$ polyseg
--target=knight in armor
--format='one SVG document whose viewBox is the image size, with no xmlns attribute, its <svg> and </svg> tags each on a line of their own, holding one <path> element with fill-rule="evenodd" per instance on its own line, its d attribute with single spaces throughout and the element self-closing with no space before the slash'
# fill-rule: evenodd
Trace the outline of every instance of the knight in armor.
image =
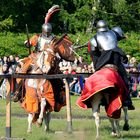
<svg viewBox="0 0 140 140">
<path fill-rule="evenodd" d="M 51 53 L 54 53 L 52 49 L 49 48 L 50 44 L 56 39 L 55 35 L 52 34 L 52 25 L 49 23 L 44 23 L 42 26 L 42 33 L 40 34 L 35 34 L 32 38 L 31 36 L 31 40 L 30 38 L 28 42 L 26 39 L 25 44 L 25 46 L 28 47 L 35 47 L 34 51 L 32 52 L 31 53 L 29 56 L 24 58 L 25 59 L 20 60 L 17 68 L 20 67 L 22 67 L 19 72 L 22 73 L 27 73 L 27 71 L 31 69 L 32 65 L 31 67 L 32 62 L 36 60 L 35 57 L 36 59 L 36 53 L 44 51 L 47 49 L 50 49 L 48 50 L 53 52 Z M 17 90 L 18 88 L 17 93 L 21 85 L 22 80 L 23 79 L 19 78 L 17 80 Z M 48 68 L 44 68 L 44 71 L 48 70 L 46 69 Z"/>
<path fill-rule="evenodd" d="M 46 49 L 45 47 L 50 45 L 52 41 L 56 38 L 54 34 L 52 34 L 52 25 L 49 23 L 44 23 L 42 26 L 42 32 L 41 34 L 37 34 L 33 36 L 30 40 L 29 45 L 27 41 L 25 41 L 25 44 L 28 48 L 30 45 L 35 47 L 35 52 L 36 52 L 40 51 L 38 52 L 43 51 Z"/>
<path fill-rule="evenodd" d="M 107 23 L 103 20 L 99 20 L 97 23 L 96 28 L 97 26 L 97 32 L 95 36 L 89 40 L 88 45 L 88 49 L 93 62 L 94 67 L 95 71 L 96 71 L 104 67 L 112 67 L 116 69 L 122 78 L 129 92 L 129 84 L 126 71 L 123 65 L 123 63 L 127 63 L 128 60 L 126 55 L 118 46 L 118 41 L 119 41 L 125 38 L 124 34 L 121 28 L 119 27 L 115 27 L 110 30 L 107 25 Z M 129 93 L 129 95 L 124 104 L 124 106 L 128 106 L 128 109 L 133 110 L 135 109 L 133 105 Z"/>
</svg>

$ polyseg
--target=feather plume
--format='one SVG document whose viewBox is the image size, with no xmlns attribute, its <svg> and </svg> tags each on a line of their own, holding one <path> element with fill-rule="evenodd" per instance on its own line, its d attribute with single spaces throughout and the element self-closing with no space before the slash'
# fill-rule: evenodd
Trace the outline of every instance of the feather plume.
<svg viewBox="0 0 140 140">
<path fill-rule="evenodd" d="M 48 23 L 50 20 L 53 14 L 59 11 L 60 11 L 60 9 L 59 5 L 55 5 L 51 7 L 46 14 L 45 21 L 45 23 Z"/>
</svg>

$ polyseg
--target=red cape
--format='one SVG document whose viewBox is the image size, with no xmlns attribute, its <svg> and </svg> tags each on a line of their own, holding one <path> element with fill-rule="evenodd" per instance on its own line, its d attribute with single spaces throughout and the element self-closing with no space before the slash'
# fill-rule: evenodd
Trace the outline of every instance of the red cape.
<svg viewBox="0 0 140 140">
<path fill-rule="evenodd" d="M 128 92 L 122 79 L 119 75 L 117 71 L 115 69 L 109 68 L 104 68 L 100 70 L 91 75 L 90 77 L 85 80 L 85 84 L 81 95 L 79 99 L 78 97 L 77 104 L 78 106 L 84 108 L 84 109 L 91 108 L 90 98 L 95 94 L 99 92 L 109 88 L 111 87 L 117 89 L 117 93 L 115 92 L 111 92 L 110 90 L 110 99 L 109 104 L 106 108 L 106 112 L 109 117 L 115 118 L 119 118 L 120 116 L 121 111 L 120 110 L 122 106 L 122 102 L 126 99 Z"/>
</svg>

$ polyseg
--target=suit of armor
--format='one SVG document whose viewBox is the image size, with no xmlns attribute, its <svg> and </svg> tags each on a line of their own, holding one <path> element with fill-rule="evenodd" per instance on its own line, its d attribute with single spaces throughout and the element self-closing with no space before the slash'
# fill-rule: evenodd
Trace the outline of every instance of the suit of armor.
<svg viewBox="0 0 140 140">
<path fill-rule="evenodd" d="M 123 62 L 128 60 L 125 54 L 118 46 L 118 41 L 121 40 L 119 39 L 124 37 L 120 35 L 120 32 L 117 32 L 116 27 L 115 30 L 110 30 L 108 29 L 106 24 L 104 20 L 103 22 L 102 20 L 97 23 L 98 30 L 97 28 L 97 33 L 94 37 L 89 40 L 88 47 L 89 52 L 93 61 L 94 66 L 95 70 L 98 70 L 107 64 L 113 64 L 117 66 L 117 68 L 120 64 L 119 63 L 123 61 Z M 117 53 L 116 55 L 114 54 Z"/>
<path fill-rule="evenodd" d="M 51 24 L 47 23 L 46 23 L 42 25 L 42 33 L 38 35 L 39 34 L 34 35 L 30 40 L 30 45 L 35 47 L 35 50 L 38 51 L 42 51 L 46 49 L 45 47 L 50 45 L 53 40 L 54 40 L 55 36 L 51 33 L 52 29 L 52 28 Z"/>
<path fill-rule="evenodd" d="M 39 34 L 35 35 L 30 39 L 30 42 L 31 46 L 34 46 L 36 51 L 41 51 L 45 50 L 45 46 L 46 46 L 50 45 L 53 40 L 55 37 L 52 33 L 50 36 L 46 36 L 43 34 L 37 35 Z"/>
<path fill-rule="evenodd" d="M 122 78 L 125 84 L 127 89 L 129 90 L 129 87 L 127 75 L 126 71 L 122 63 L 127 63 L 128 60 L 126 55 L 125 54 L 118 46 L 118 41 L 124 38 L 124 36 L 123 32 L 120 27 L 115 27 L 111 30 L 109 30 L 105 21 L 102 20 L 97 23 L 97 33 L 94 37 L 89 40 L 88 44 L 88 48 L 91 58 L 92 58 L 95 71 L 107 66 L 117 68 L 118 72 Z M 127 102 L 125 105 L 127 106 L 132 105 L 132 102 L 129 96 Z"/>
<path fill-rule="evenodd" d="M 91 43 L 92 50 L 96 50 L 97 48 L 97 46 L 100 51 L 104 50 L 107 51 L 105 50 L 110 50 L 116 48 L 117 46 L 117 38 L 115 34 L 112 30 L 107 30 L 109 31 L 104 32 L 106 31 L 102 32 L 98 32 L 93 38 L 92 37 L 90 41 Z"/>
</svg>

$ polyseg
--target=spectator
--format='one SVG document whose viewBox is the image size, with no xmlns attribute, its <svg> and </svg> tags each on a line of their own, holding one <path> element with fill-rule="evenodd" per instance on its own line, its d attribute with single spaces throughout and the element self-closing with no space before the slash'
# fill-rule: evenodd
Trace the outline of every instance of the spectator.
<svg viewBox="0 0 140 140">
<path fill-rule="evenodd" d="M 12 56 L 14 55 L 10 55 L 9 57 L 9 61 L 8 64 L 9 62 L 8 66 L 9 68 L 13 66 L 14 65 L 16 65 L 16 62 L 14 57 Z"/>
<path fill-rule="evenodd" d="M 5 56 L 3 58 L 3 63 L 1 64 L 5 65 L 3 64 L 8 64 L 8 58 L 9 57 Z"/>
<path fill-rule="evenodd" d="M 91 66 L 93 65 L 88 65 L 88 73 L 93 73 L 94 71 L 93 67 Z"/>
<path fill-rule="evenodd" d="M 139 62 L 137 66 L 138 72 L 140 72 L 140 64 Z"/>
<path fill-rule="evenodd" d="M 19 62 L 19 56 L 16 56 L 15 59 L 15 65 L 17 66 Z"/>
<path fill-rule="evenodd" d="M 8 72 L 8 65 L 6 64 L 5 63 L 2 67 L 2 72 L 3 74 L 7 74 Z"/>
<path fill-rule="evenodd" d="M 86 66 L 84 65 L 88 66 L 88 63 L 84 61 L 83 57 L 79 57 L 77 64 L 78 67 L 84 68 Z"/>
<path fill-rule="evenodd" d="M 131 95 L 134 97 L 136 97 L 138 93 L 137 91 L 138 79 L 137 75 L 135 74 L 130 74 L 130 81 Z M 136 69 L 138 68 L 133 67 L 131 72 L 135 72 L 134 73 L 139 71 Z"/>
<path fill-rule="evenodd" d="M 0 65 L 0 74 L 3 74 L 2 67 L 4 66 Z"/>
<path fill-rule="evenodd" d="M 133 58 L 130 58 L 130 65 L 129 63 L 130 67 L 136 67 L 137 65 L 137 61 L 135 57 L 131 57 Z"/>
<path fill-rule="evenodd" d="M 74 94 L 79 94 L 80 96 L 81 90 L 80 83 L 78 79 L 77 78 L 73 78 L 73 80 L 69 85 L 70 89 L 70 93 L 76 95 Z"/>
<path fill-rule="evenodd" d="M 59 64 L 60 69 L 62 72 L 66 70 L 71 68 L 71 63 L 63 59 Z"/>
<path fill-rule="evenodd" d="M 76 69 L 76 73 L 82 73 L 82 68 L 77 66 Z"/>
<path fill-rule="evenodd" d="M 7 84 L 9 84 L 8 79 L 2 79 L 0 82 L 0 95 L 4 100 L 6 97 L 6 92 L 10 89 L 7 88 Z M 5 64 L 2 66 L 2 70 L 1 74 L 6 74 L 10 71 L 8 71 L 8 66 L 9 65 Z"/>
<path fill-rule="evenodd" d="M 18 62 L 19 60 L 19 56 L 17 56 L 19 55 L 15 56 L 15 61 Z"/>
<path fill-rule="evenodd" d="M 0 56 L 0 64 L 2 67 L 3 62 L 2 58 Z"/>
<path fill-rule="evenodd" d="M 137 90 L 138 94 L 137 92 L 137 98 L 140 98 L 140 84 L 138 84 L 137 86 Z"/>
</svg>

